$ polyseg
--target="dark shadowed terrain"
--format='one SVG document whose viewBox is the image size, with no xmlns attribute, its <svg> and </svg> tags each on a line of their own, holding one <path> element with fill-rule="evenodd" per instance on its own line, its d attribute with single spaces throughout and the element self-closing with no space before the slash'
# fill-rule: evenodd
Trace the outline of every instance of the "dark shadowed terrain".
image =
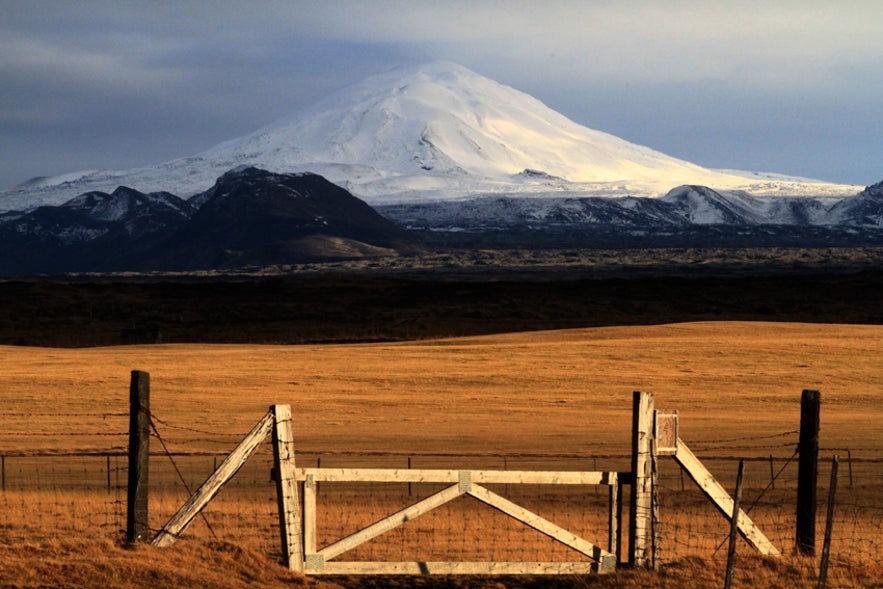
<svg viewBox="0 0 883 589">
<path fill-rule="evenodd" d="M 278 266 L 231 273 L 77 275 L 49 278 L 9 279 L 0 281 L 0 344 L 51 346 L 89 346 L 139 342 L 287 343 L 377 341 L 592 326 L 652 324 L 693 321 L 732 320 L 883 324 L 883 249 L 777 249 L 557 250 L 473 250 L 314 265 Z"/>
</svg>

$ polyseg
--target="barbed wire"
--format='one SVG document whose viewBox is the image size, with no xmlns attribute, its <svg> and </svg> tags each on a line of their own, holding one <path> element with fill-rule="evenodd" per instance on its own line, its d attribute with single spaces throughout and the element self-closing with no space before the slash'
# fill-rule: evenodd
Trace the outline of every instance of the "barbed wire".
<svg viewBox="0 0 883 589">
<path fill-rule="evenodd" d="M 129 412 L 119 413 L 98 412 L 100 413 L 90 412 L 75 413 L 67 412 L 4 412 L 0 411 L 0 416 L 7 417 L 100 417 L 104 418 L 111 417 L 130 417 Z"/>
<path fill-rule="evenodd" d="M 152 430 L 162 446 L 180 480 L 187 492 L 188 496 L 192 496 L 192 492 L 178 466 L 158 431 L 154 422 L 154 417 L 151 412 L 147 411 L 148 421 Z M 217 537 L 214 530 L 208 521 L 203 511 L 199 511 L 200 515 L 210 531 L 213 537 Z"/>
<path fill-rule="evenodd" d="M 761 440 L 764 439 L 770 439 L 789 436 L 792 435 L 798 435 L 801 430 L 789 430 L 789 431 L 773 434 L 761 436 L 748 436 L 733 438 L 725 438 L 709 440 L 700 442 L 694 441 L 690 444 L 698 447 L 706 443 L 712 443 L 716 444 L 732 442 Z"/>
<path fill-rule="evenodd" d="M 217 432 L 213 432 L 199 429 L 187 426 L 183 426 L 172 424 L 155 416 L 156 415 L 151 414 L 151 418 L 162 425 L 169 428 L 212 436 L 216 436 L 230 438 L 241 438 L 245 436 L 247 432 L 241 434 Z"/>
<path fill-rule="evenodd" d="M 122 436 L 128 436 L 130 432 L 81 432 L 59 431 L 53 432 L 4 432 L 0 433 L 0 437 L 4 436 L 19 437 L 93 437 Z"/>
</svg>

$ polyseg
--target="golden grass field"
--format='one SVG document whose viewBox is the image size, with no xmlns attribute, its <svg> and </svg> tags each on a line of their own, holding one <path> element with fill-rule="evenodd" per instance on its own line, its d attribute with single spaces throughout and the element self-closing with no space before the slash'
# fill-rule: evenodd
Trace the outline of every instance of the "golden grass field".
<svg viewBox="0 0 883 589">
<path fill-rule="evenodd" d="M 356 450 L 469 454 L 629 453 L 630 447 L 631 402 L 634 389 L 654 392 L 657 408 L 679 409 L 682 438 L 689 443 L 748 436 L 763 436 L 798 429 L 801 389 L 818 389 L 822 392 L 821 447 L 864 448 L 883 453 L 882 326 L 711 322 L 643 327 L 594 328 L 388 344 L 296 346 L 172 345 L 63 349 L 0 347 L 0 381 L 5 419 L 0 426 L 0 446 L 6 451 L 67 451 L 80 448 L 81 440 L 67 432 L 127 430 L 127 417 L 67 420 L 51 414 L 126 414 L 131 369 L 146 370 L 151 374 L 151 408 L 154 415 L 171 423 L 226 433 L 246 433 L 271 404 L 290 404 L 295 418 L 295 438 L 299 449 L 329 453 Z"/>
<path fill-rule="evenodd" d="M 798 429 L 801 389 L 819 389 L 822 396 L 820 445 L 824 456 L 849 449 L 857 456 L 883 457 L 883 326 L 770 323 L 709 322 L 641 327 L 592 328 L 385 344 L 295 346 L 250 345 L 170 345 L 67 349 L 0 347 L 0 450 L 18 455 L 105 450 L 126 440 L 115 436 L 127 430 L 129 371 L 136 369 L 151 373 L 151 413 L 172 427 L 157 426 L 173 452 L 225 452 L 274 404 L 291 404 L 297 450 L 310 461 L 321 454 L 324 463 L 371 459 L 372 453 L 411 456 L 424 468 L 455 459 L 447 454 L 492 461 L 504 456 L 542 469 L 543 457 L 599 457 L 605 469 L 629 470 L 632 390 L 653 391 L 657 407 L 680 411 L 680 435 L 702 459 L 702 448 L 717 456 L 760 457 L 773 453 L 766 442 L 752 446 L 751 439 L 768 440 Z M 17 570 L 42 550 L 69 551 L 77 561 L 79 540 L 60 548 L 56 538 L 24 556 L 6 548 L 7 571 Z M 786 576 L 798 587 L 806 571 L 766 563 L 772 587 Z M 278 571 L 254 582 L 260 586 L 281 586 L 295 578 Z M 660 577 L 659 586 L 680 586 L 665 576 L 687 566 L 682 562 Z M 0 573 L 0 582 L 13 586 L 11 573 Z M 157 560 L 173 558 L 142 548 Z M 777 456 L 790 456 L 792 447 L 776 451 Z M 262 557 L 248 555 L 249 567 Z M 225 586 L 213 577 L 206 585 Z"/>
</svg>

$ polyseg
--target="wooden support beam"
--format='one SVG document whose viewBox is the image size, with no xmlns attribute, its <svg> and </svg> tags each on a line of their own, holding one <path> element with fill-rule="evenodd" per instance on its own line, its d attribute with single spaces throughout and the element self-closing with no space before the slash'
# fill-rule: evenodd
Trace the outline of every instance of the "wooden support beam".
<svg viewBox="0 0 883 589">
<path fill-rule="evenodd" d="M 159 532 L 153 540 L 152 545 L 159 547 L 171 546 L 190 523 L 221 489 L 226 482 L 230 480 L 248 459 L 257 449 L 270 432 L 274 424 L 274 416 L 272 412 L 268 412 L 252 429 L 235 449 L 228 456 L 211 476 L 202 484 L 179 510 L 166 524 Z"/>
<path fill-rule="evenodd" d="M 306 554 L 306 565 L 309 569 L 312 564 L 329 560 L 408 521 L 412 520 L 419 516 L 464 494 L 459 483 L 444 489 L 411 506 L 382 519 L 367 527 L 328 546 L 319 551 L 314 555 Z M 318 555 L 319 559 L 311 558 Z"/>
<path fill-rule="evenodd" d="M 609 538 L 608 543 L 608 551 L 615 555 L 617 563 L 621 562 L 622 552 L 622 483 L 619 479 L 617 483 L 609 487 L 609 498 L 608 531 Z"/>
<path fill-rule="evenodd" d="M 314 575 L 322 574 L 327 575 L 584 575 L 594 573 L 609 573 L 613 570 L 602 570 L 599 564 L 593 561 L 577 562 L 503 562 L 499 561 L 487 562 L 444 561 L 436 562 L 389 562 L 357 561 L 341 562 L 333 561 L 323 563 L 321 568 L 305 570 L 307 574 Z"/>
<path fill-rule="evenodd" d="M 297 489 L 294 445 L 293 440 L 291 410 L 289 405 L 272 405 L 269 410 L 274 415 L 273 443 L 274 466 L 276 474 L 277 499 L 280 521 L 280 530 L 283 564 L 291 570 L 303 572 L 303 556 L 304 552 L 301 519 L 301 513 Z"/>
<path fill-rule="evenodd" d="M 734 501 L 727 492 L 680 438 L 677 451 L 673 458 L 681 466 L 721 513 L 730 522 L 733 514 Z M 766 537 L 753 522 L 744 511 L 740 510 L 737 525 L 740 535 L 754 548 L 763 555 L 779 556 L 780 552 Z"/>
<path fill-rule="evenodd" d="M 616 568 L 616 556 L 596 546 L 582 538 L 495 493 L 477 485 L 472 485 L 467 494 L 481 501 L 578 552 L 593 559 L 598 562 L 602 570 L 612 570 Z"/>
<path fill-rule="evenodd" d="M 308 475 L 303 485 L 304 497 L 303 523 L 304 537 L 304 554 L 315 554 L 317 547 L 317 484 L 313 477 Z"/>
<path fill-rule="evenodd" d="M 361 468 L 297 468 L 296 473 L 297 480 L 304 481 L 309 475 L 317 482 L 387 482 L 410 483 L 455 483 L 460 481 L 462 470 L 426 469 L 383 469 Z M 615 485 L 622 473 L 614 472 L 570 471 L 509 471 L 476 470 L 470 471 L 471 481 L 478 484 L 527 484 L 562 485 Z"/>
<path fill-rule="evenodd" d="M 632 471 L 634 479 L 631 492 L 629 538 L 629 565 L 636 567 L 646 567 L 652 565 L 651 550 L 652 504 L 651 441 L 654 423 L 654 402 L 652 393 L 636 391 L 633 396 L 632 461 Z"/>
</svg>

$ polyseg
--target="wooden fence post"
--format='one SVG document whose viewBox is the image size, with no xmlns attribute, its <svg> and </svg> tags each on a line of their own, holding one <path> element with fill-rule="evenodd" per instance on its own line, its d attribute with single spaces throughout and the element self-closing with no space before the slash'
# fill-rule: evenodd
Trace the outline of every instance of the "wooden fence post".
<svg viewBox="0 0 883 589">
<path fill-rule="evenodd" d="M 743 481 L 744 465 L 744 459 L 740 459 L 737 476 L 736 485 L 733 501 L 733 509 L 731 519 L 731 524 L 724 589 L 730 589 L 732 585 L 737 548 L 738 532 L 738 524 Z"/>
<path fill-rule="evenodd" d="M 281 546 L 284 564 L 291 570 L 303 573 L 304 565 L 303 532 L 295 469 L 295 454 L 293 440 L 291 409 L 289 405 L 273 405 L 270 409 L 274 415 L 273 442 L 274 465 L 276 474 L 277 500 L 280 519 Z"/>
<path fill-rule="evenodd" d="M 149 449 L 150 425 L 149 394 L 150 390 L 149 373 L 133 370 L 131 374 L 130 389 L 130 413 L 128 487 L 127 494 L 127 542 L 147 542 L 149 533 L 148 518 Z"/>
<path fill-rule="evenodd" d="M 800 554 L 811 556 L 815 554 L 815 530 L 817 506 L 817 487 L 820 413 L 820 392 L 815 390 L 803 390 L 801 400 L 801 410 L 799 444 L 798 480 L 796 526 L 796 537 L 797 549 Z"/>
<path fill-rule="evenodd" d="M 653 433 L 654 402 L 652 393 L 636 391 L 633 395 L 632 459 L 631 466 L 633 481 L 631 495 L 629 518 L 629 565 L 636 567 L 646 567 L 652 563 L 650 550 L 652 518 L 652 505 L 651 440 Z"/>
<path fill-rule="evenodd" d="M 826 525 L 824 537 L 822 556 L 820 566 L 818 589 L 825 589 L 826 587 L 830 553 L 830 547 L 832 531 L 836 492 L 839 460 L 838 456 L 834 455 L 832 459 L 830 483 L 826 519 Z"/>
</svg>

